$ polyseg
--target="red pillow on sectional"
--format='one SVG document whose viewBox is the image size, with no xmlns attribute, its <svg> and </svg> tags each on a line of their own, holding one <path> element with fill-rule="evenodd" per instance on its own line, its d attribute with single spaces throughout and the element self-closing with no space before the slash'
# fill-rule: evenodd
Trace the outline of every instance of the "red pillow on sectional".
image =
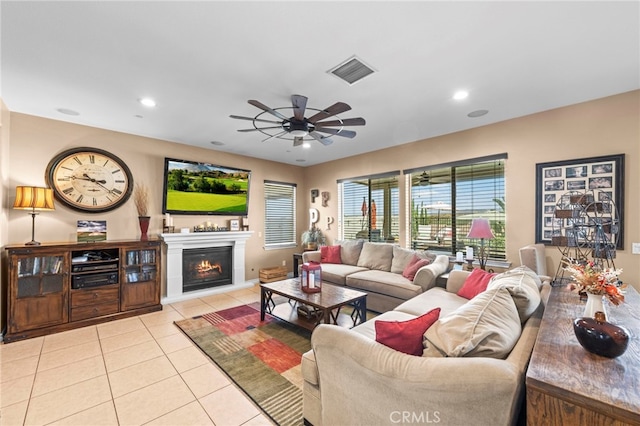
<svg viewBox="0 0 640 426">
<path fill-rule="evenodd" d="M 430 264 L 430 260 L 421 258 L 416 255 L 414 255 L 410 262 L 406 265 L 403 271 L 402 276 L 412 281 L 413 281 L 418 270 L 422 267 Z"/>
<path fill-rule="evenodd" d="M 341 247 L 339 244 L 334 246 L 320 246 L 321 258 L 321 263 L 328 263 L 341 264 L 341 250 L 340 252 Z"/>
<path fill-rule="evenodd" d="M 379 320 L 374 322 L 376 333 L 376 341 L 396 350 L 410 355 L 421 356 L 423 351 L 423 336 L 429 327 L 438 320 L 441 308 L 434 308 L 434 309 L 416 318 L 405 321 L 385 321 Z"/>
<path fill-rule="evenodd" d="M 487 287 L 489 282 L 496 274 L 487 272 L 481 269 L 475 268 L 471 273 L 466 279 L 461 289 L 456 294 L 467 299 L 471 299 L 477 295 L 485 291 Z"/>
</svg>

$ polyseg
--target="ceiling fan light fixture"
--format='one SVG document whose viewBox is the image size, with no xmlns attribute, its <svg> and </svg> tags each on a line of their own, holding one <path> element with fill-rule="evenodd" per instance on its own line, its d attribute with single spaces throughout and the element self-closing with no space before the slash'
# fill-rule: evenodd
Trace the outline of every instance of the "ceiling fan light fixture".
<svg viewBox="0 0 640 426">
<path fill-rule="evenodd" d="M 308 135 L 308 131 L 304 130 L 296 129 L 298 130 L 291 130 L 289 134 L 295 137 L 304 137 Z"/>
</svg>

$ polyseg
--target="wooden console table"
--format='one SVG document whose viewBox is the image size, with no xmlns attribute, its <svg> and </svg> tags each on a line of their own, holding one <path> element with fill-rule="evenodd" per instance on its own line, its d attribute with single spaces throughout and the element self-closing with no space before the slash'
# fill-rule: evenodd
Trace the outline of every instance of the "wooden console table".
<svg viewBox="0 0 640 426">
<path fill-rule="evenodd" d="M 627 351 L 618 358 L 610 359 L 590 353 L 579 344 L 573 330 L 572 319 L 583 316 L 584 304 L 580 302 L 577 294 L 569 291 L 564 287 L 554 287 L 550 294 L 526 377 L 527 413 L 527 425 L 640 425 L 640 389 L 638 385 L 640 378 L 640 294 L 629 285 L 625 293 L 626 302 L 616 307 L 606 302 L 608 321 L 624 326 L 630 333 L 630 341 Z"/>
</svg>

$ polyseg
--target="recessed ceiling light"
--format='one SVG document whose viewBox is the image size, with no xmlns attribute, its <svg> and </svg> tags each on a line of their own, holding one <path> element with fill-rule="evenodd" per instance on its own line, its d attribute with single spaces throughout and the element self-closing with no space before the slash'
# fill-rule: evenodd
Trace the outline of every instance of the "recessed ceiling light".
<svg viewBox="0 0 640 426">
<path fill-rule="evenodd" d="M 455 92 L 453 96 L 453 99 L 456 100 L 462 100 L 468 97 L 469 93 L 467 91 L 463 90 L 458 90 L 460 91 Z"/>
<path fill-rule="evenodd" d="M 140 119 L 144 118 L 143 117 L 143 116 L 138 114 L 133 116 Z"/>
<path fill-rule="evenodd" d="M 213 145 L 219 146 L 223 146 L 224 144 L 223 142 L 219 141 L 211 141 L 210 143 Z"/>
<path fill-rule="evenodd" d="M 56 110 L 60 113 L 73 116 L 77 116 L 81 114 L 80 113 L 76 111 L 70 109 L 64 108 L 59 108 Z"/>
<path fill-rule="evenodd" d="M 150 98 L 142 98 L 138 101 L 143 105 L 149 107 L 155 107 L 156 105 L 156 101 Z"/>
<path fill-rule="evenodd" d="M 302 146 L 304 148 L 310 148 L 311 146 L 311 144 L 307 142 L 304 142 Z"/>
<path fill-rule="evenodd" d="M 481 110 L 476 110 L 471 112 L 466 115 L 471 118 L 475 118 L 480 117 L 485 115 L 489 112 L 488 110 L 480 109 Z"/>
</svg>

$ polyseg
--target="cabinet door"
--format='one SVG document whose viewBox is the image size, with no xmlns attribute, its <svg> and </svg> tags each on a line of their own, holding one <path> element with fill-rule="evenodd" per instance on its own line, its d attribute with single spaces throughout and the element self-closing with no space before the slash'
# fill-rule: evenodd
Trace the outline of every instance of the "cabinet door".
<svg viewBox="0 0 640 426">
<path fill-rule="evenodd" d="M 124 263 L 121 290 L 122 288 L 121 310 L 128 310 L 148 306 L 156 305 L 160 303 L 159 281 L 159 251 L 157 246 L 153 247 L 138 249 L 123 249 L 124 253 L 122 257 Z"/>
<path fill-rule="evenodd" d="M 10 298 L 10 317 L 8 328 L 10 333 L 14 333 L 68 322 L 68 265 L 67 258 L 64 254 L 35 256 L 19 255 L 13 256 L 11 260 L 11 276 L 12 282 Z"/>
</svg>

